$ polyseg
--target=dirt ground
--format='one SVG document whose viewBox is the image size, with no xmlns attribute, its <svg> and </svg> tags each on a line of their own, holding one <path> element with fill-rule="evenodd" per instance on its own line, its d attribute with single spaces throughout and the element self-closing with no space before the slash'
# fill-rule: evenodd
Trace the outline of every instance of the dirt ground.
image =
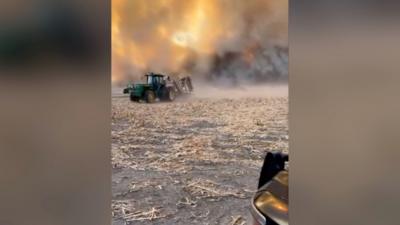
<svg viewBox="0 0 400 225">
<path fill-rule="evenodd" d="M 174 102 L 149 104 L 130 102 L 128 97 L 113 95 L 112 102 L 112 195 L 113 225 L 134 224 L 174 224 L 178 225 L 197 224 L 218 224 L 237 225 L 250 224 L 249 203 L 256 188 L 263 158 L 268 150 L 288 151 L 288 126 L 287 122 L 288 104 L 287 94 L 242 95 L 223 91 L 223 95 L 194 94 L 190 97 L 181 98 Z"/>
</svg>

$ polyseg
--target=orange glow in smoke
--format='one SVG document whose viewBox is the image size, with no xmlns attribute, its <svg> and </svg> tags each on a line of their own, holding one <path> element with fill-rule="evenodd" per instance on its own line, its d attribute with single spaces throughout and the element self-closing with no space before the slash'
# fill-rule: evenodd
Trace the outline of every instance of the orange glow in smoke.
<svg viewBox="0 0 400 225">
<path fill-rule="evenodd" d="M 201 57 L 205 57 L 216 53 L 218 46 L 227 41 L 233 40 L 239 36 L 238 21 L 235 16 L 236 12 L 227 8 L 247 1 L 205 0 L 133 0 L 112 0 L 112 72 L 113 82 L 117 82 L 128 73 L 137 78 L 149 70 L 158 70 L 155 72 L 181 72 L 182 68 L 188 57 L 194 54 Z M 254 0 L 253 5 L 249 4 L 249 8 L 254 11 L 254 8 L 268 13 L 271 6 L 271 0 Z M 250 51 L 244 57 L 248 60 L 252 60 L 252 55 Z"/>
</svg>

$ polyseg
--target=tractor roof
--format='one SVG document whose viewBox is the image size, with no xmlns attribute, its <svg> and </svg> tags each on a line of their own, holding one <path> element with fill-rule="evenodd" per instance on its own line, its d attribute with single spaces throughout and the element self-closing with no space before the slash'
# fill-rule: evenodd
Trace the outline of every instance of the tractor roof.
<svg viewBox="0 0 400 225">
<path fill-rule="evenodd" d="M 166 75 L 152 73 L 148 73 L 150 74 L 146 74 L 145 76 L 154 76 L 163 77 Z"/>
</svg>

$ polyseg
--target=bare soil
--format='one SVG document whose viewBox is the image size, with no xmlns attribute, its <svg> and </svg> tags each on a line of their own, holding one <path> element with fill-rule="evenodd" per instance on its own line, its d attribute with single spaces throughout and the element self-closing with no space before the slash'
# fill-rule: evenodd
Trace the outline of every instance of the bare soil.
<svg viewBox="0 0 400 225">
<path fill-rule="evenodd" d="M 266 152 L 275 150 L 288 151 L 288 126 L 287 122 L 288 104 L 287 96 L 274 95 L 258 97 L 238 96 L 233 97 L 225 96 L 219 98 L 194 96 L 178 99 L 174 102 L 149 104 L 129 102 L 129 98 L 113 95 L 112 102 L 112 202 L 113 224 L 175 224 L 179 225 L 196 224 L 224 224 L 231 225 L 250 224 L 249 206 L 251 197 L 256 190 L 259 173 Z"/>
</svg>

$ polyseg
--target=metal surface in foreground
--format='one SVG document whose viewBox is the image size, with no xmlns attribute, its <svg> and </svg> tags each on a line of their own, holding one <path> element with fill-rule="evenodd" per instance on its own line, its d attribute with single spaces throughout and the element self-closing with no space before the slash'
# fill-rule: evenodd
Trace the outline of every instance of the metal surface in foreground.
<svg viewBox="0 0 400 225">
<path fill-rule="evenodd" d="M 267 217 L 272 220 L 277 224 L 282 225 L 288 225 L 288 171 L 281 171 L 268 183 L 263 186 L 256 194 L 252 200 L 251 212 L 255 220 L 256 224 L 267 224 Z"/>
</svg>

